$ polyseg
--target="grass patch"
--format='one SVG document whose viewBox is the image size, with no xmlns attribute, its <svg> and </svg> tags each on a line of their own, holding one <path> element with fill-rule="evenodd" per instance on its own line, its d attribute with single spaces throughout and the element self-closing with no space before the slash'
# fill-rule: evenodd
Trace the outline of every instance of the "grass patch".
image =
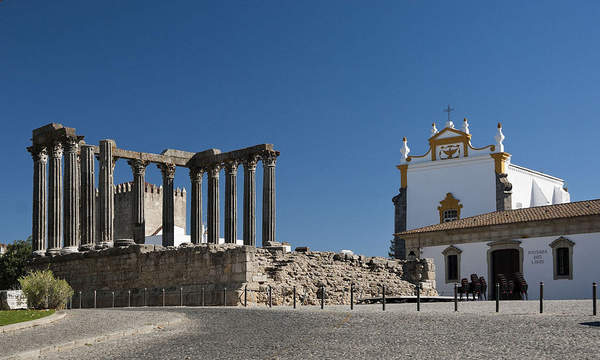
<svg viewBox="0 0 600 360">
<path fill-rule="evenodd" d="M 6 311 L 0 311 L 0 326 L 12 324 L 27 321 L 34 320 L 51 315 L 56 311 L 54 310 L 8 310 Z"/>
</svg>

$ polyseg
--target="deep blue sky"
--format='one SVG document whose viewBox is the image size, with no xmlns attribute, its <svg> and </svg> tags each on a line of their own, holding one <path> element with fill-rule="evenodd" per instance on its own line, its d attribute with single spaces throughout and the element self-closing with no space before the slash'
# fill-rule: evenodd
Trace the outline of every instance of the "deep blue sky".
<svg viewBox="0 0 600 360">
<path fill-rule="evenodd" d="M 24 238 L 31 233 L 31 196 L 32 160 L 26 150 L 32 129 L 54 121 L 76 128 L 92 144 L 103 138 L 114 138 L 119 147 L 156 153 L 168 147 L 197 152 L 214 146 L 225 151 L 261 143 L 274 143 L 281 152 L 277 169 L 277 239 L 322 250 L 350 249 L 369 255 L 386 255 L 393 230 L 392 198 L 399 188 L 398 160 L 402 136 L 407 136 L 414 154 L 425 152 L 431 121 L 441 127 L 445 118 L 442 108 L 449 103 L 456 108 L 454 119 L 470 118 L 474 147 L 492 143 L 497 121 L 504 123 L 506 151 L 513 153 L 513 162 L 567 179 L 573 201 L 600 197 L 597 153 L 600 65 L 600 3 L 593 1 L 496 2 L 340 1 L 47 1 L 5 0 L 0 3 L 0 116 L 3 132 L 1 147 L 4 163 L 0 184 L 0 242 Z M 117 164 L 117 181 L 128 181 L 132 174 L 122 160 Z M 188 171 L 177 170 L 176 185 L 189 186 Z M 154 166 L 148 169 L 148 181 L 160 183 L 159 171 Z"/>
</svg>

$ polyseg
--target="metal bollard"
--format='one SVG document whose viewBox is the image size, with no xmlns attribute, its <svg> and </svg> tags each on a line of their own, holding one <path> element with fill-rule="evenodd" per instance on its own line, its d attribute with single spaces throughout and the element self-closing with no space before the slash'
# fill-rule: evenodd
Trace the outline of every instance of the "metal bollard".
<svg viewBox="0 0 600 360">
<path fill-rule="evenodd" d="M 115 306 L 115 294 L 113 290 L 112 292 L 112 308 L 116 307 Z"/>
<path fill-rule="evenodd" d="M 323 284 L 321 287 L 321 309 L 324 309 L 324 304 L 325 292 L 325 288 Z"/>
<path fill-rule="evenodd" d="M 244 307 L 247 307 L 247 284 L 244 288 Z"/>
<path fill-rule="evenodd" d="M 350 290 L 350 310 L 353 310 L 354 306 L 354 283 L 351 283 Z"/>
<path fill-rule="evenodd" d="M 382 285 L 382 310 L 385 311 L 386 300 L 385 295 L 385 285 Z"/>
<path fill-rule="evenodd" d="M 296 309 L 296 286 L 294 286 L 293 289 L 293 308 Z"/>
<path fill-rule="evenodd" d="M 543 313 L 543 286 L 544 286 L 543 282 L 540 282 L 540 313 Z"/>
<path fill-rule="evenodd" d="M 82 291 L 79 291 L 79 309 L 83 308 L 82 307 Z"/>
<path fill-rule="evenodd" d="M 128 307 L 131 307 L 131 290 L 128 290 Z"/>
<path fill-rule="evenodd" d="M 416 288 L 417 294 L 417 311 L 420 311 L 420 283 L 418 283 Z"/>
<path fill-rule="evenodd" d="M 97 303 L 96 290 L 94 290 L 94 308 L 96 308 Z"/>
<path fill-rule="evenodd" d="M 162 305 L 164 308 L 165 304 L 165 290 L 166 289 L 162 288 Z"/>
<path fill-rule="evenodd" d="M 497 314 L 499 311 L 499 307 L 500 291 L 500 284 L 498 283 L 496 283 L 496 310 Z"/>
<path fill-rule="evenodd" d="M 593 305 L 593 316 L 596 316 L 597 314 L 597 285 L 595 281 L 593 284 Z"/>
<path fill-rule="evenodd" d="M 223 306 L 227 306 L 226 299 L 226 293 L 227 289 L 225 287 L 223 290 Z"/>
<path fill-rule="evenodd" d="M 184 288 L 180 287 L 180 306 L 183 307 L 183 289 Z"/>
<path fill-rule="evenodd" d="M 458 310 L 458 299 L 457 295 L 458 291 L 458 284 L 456 283 L 454 283 L 454 311 L 457 312 Z"/>
<path fill-rule="evenodd" d="M 201 292 L 202 300 L 202 306 L 205 306 L 205 288 L 206 287 L 202 286 L 202 294 Z"/>
<path fill-rule="evenodd" d="M 271 285 L 269 285 L 268 290 L 268 298 L 269 306 L 271 309 L 272 305 L 272 290 Z"/>
</svg>

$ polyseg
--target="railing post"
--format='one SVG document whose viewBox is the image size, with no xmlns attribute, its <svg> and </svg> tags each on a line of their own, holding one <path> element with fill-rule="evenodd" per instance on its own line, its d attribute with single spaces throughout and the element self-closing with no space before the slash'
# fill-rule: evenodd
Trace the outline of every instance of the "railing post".
<svg viewBox="0 0 600 360">
<path fill-rule="evenodd" d="M 353 310 L 354 304 L 354 283 L 351 283 L 350 290 L 350 309 Z"/>
<path fill-rule="evenodd" d="M 98 307 L 97 306 L 97 293 L 95 289 L 94 291 L 94 308 Z"/>
<path fill-rule="evenodd" d="M 385 293 L 385 285 L 382 285 L 382 310 L 385 311 L 386 302 Z"/>
<path fill-rule="evenodd" d="M 416 288 L 417 294 L 417 311 L 420 311 L 420 283 L 418 283 Z"/>
<path fill-rule="evenodd" d="M 202 295 L 201 293 L 202 299 L 202 304 L 203 308 L 205 305 L 205 287 L 203 284 L 202 289 Z"/>
<path fill-rule="evenodd" d="M 321 287 L 321 309 L 324 309 L 324 304 L 325 292 L 325 288 L 323 284 Z"/>
<path fill-rule="evenodd" d="M 500 291 L 500 284 L 498 283 L 496 283 L 496 310 L 497 314 L 499 311 L 499 307 Z"/>
<path fill-rule="evenodd" d="M 183 307 L 183 287 L 180 287 L 180 306 Z"/>
<path fill-rule="evenodd" d="M 226 299 L 226 292 L 227 290 L 225 286 L 223 289 L 223 306 L 227 306 Z"/>
<path fill-rule="evenodd" d="M 458 291 L 458 284 L 456 283 L 454 283 L 454 311 L 457 312 L 458 310 L 458 299 L 457 295 Z"/>
<path fill-rule="evenodd" d="M 128 290 L 128 307 L 131 307 L 131 290 Z"/>
<path fill-rule="evenodd" d="M 244 290 L 244 307 L 247 307 L 247 285 L 245 285 Z"/>
<path fill-rule="evenodd" d="M 165 290 L 166 289 L 162 288 L 162 305 L 164 308 L 165 304 Z"/>
<path fill-rule="evenodd" d="M 113 290 L 112 292 L 112 308 L 116 307 L 115 306 L 115 294 Z"/>
<path fill-rule="evenodd" d="M 144 293 L 143 306 L 146 307 L 147 305 L 147 288 L 144 288 Z"/>
<path fill-rule="evenodd" d="M 543 282 L 540 282 L 540 300 L 540 313 L 543 313 L 543 289 L 544 285 Z"/>
<path fill-rule="evenodd" d="M 79 291 L 79 309 L 83 308 L 82 307 L 82 291 Z"/>
<path fill-rule="evenodd" d="M 596 316 L 597 314 L 597 284 L 595 281 L 593 284 L 593 305 L 593 316 Z"/>
<path fill-rule="evenodd" d="M 269 306 L 271 309 L 272 305 L 272 289 L 271 285 L 269 285 L 268 290 L 268 298 Z"/>
<path fill-rule="evenodd" d="M 293 289 L 293 308 L 296 309 L 296 286 L 294 286 Z"/>
</svg>

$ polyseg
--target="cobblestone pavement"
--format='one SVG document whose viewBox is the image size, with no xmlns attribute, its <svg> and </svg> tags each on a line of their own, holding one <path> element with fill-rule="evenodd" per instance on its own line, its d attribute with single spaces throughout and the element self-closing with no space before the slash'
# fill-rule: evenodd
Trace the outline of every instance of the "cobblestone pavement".
<svg viewBox="0 0 600 360">
<path fill-rule="evenodd" d="M 347 306 L 331 306 L 322 311 L 317 307 L 305 307 L 295 310 L 288 308 L 184 308 L 152 309 L 157 315 L 172 312 L 182 313 L 191 320 L 147 334 L 108 341 L 64 353 L 49 355 L 46 359 L 135 359 L 139 358 L 162 359 L 296 359 L 315 358 L 324 359 L 378 358 L 461 359 L 470 358 L 595 359 L 600 358 L 600 318 L 591 316 L 591 300 L 585 301 L 545 301 L 545 314 L 539 314 L 539 303 L 535 301 L 525 302 L 501 302 L 501 313 L 496 314 L 494 302 L 461 302 L 458 313 L 453 312 L 453 303 L 423 303 L 420 313 L 416 313 L 416 304 L 388 304 L 384 313 L 379 305 L 359 305 L 351 312 Z"/>
</svg>

